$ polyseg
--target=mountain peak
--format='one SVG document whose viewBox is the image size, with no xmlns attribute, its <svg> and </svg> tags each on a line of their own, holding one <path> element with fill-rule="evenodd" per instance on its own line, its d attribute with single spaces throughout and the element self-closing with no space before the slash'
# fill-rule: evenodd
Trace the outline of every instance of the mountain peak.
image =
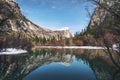
<svg viewBox="0 0 120 80">
<path fill-rule="evenodd" d="M 62 35 L 63 37 L 64 35 L 63 39 L 66 38 L 71 38 L 72 37 L 71 30 L 70 31 L 69 27 L 65 27 L 60 29 L 55 30 L 55 32 Z"/>
</svg>

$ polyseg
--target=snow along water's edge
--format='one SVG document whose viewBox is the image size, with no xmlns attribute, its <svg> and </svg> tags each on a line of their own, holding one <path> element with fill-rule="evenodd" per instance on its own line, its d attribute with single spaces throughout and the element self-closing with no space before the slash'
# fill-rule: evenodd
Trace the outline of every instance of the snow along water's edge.
<svg viewBox="0 0 120 80">
<path fill-rule="evenodd" d="M 12 48 L 6 48 L 8 49 L 3 49 L 0 53 L 0 55 L 11 55 L 18 54 L 27 53 L 27 50 L 18 49 Z"/>
<path fill-rule="evenodd" d="M 54 48 L 63 49 L 61 48 L 66 49 L 105 49 L 105 47 L 101 47 L 93 46 L 37 46 L 34 48 Z"/>
<path fill-rule="evenodd" d="M 102 50 L 102 49 L 106 49 L 106 47 L 98 47 L 98 46 L 35 46 L 35 48 L 53 48 L 53 49 L 101 49 Z M 22 50 L 23 49 L 7 48 L 7 49 L 4 49 L 0 52 L 0 55 L 14 55 L 14 54 L 22 54 L 22 53 L 27 53 L 28 52 L 27 50 Z M 118 51 L 118 49 L 114 47 L 112 49 Z M 111 48 L 110 49 L 111 49 Z"/>
<path fill-rule="evenodd" d="M 47 48 L 60 49 L 93 49 L 91 50 L 96 49 L 103 50 L 108 49 L 106 47 L 96 46 L 35 46 L 35 48 L 44 48 L 42 49 Z M 119 52 L 120 50 L 116 47 L 111 47 L 113 48 L 108 48 Z"/>
</svg>

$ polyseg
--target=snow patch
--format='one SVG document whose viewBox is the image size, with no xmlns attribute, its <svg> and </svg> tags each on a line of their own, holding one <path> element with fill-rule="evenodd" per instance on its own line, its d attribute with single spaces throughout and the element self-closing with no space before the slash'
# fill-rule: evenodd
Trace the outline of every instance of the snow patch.
<svg viewBox="0 0 120 80">
<path fill-rule="evenodd" d="M 69 30 L 70 30 L 69 27 L 64 27 L 60 29 L 55 30 L 58 31 Z"/>
<path fill-rule="evenodd" d="M 25 50 L 12 48 L 6 48 L 8 49 L 3 49 L 0 53 L 0 55 L 9 55 L 18 54 L 27 53 L 27 51 Z"/>
</svg>

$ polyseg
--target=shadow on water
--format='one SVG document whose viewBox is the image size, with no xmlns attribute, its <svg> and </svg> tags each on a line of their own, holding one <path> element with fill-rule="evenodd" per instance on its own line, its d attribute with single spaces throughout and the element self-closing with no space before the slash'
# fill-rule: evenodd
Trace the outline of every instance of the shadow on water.
<svg viewBox="0 0 120 80">
<path fill-rule="evenodd" d="M 0 80 L 54 80 L 77 80 L 116 80 L 120 80 L 120 70 L 117 70 L 115 66 L 113 65 L 111 61 L 105 53 L 101 50 L 78 50 L 60 49 L 37 49 L 31 54 L 10 55 L 1 55 L 0 58 Z"/>
</svg>

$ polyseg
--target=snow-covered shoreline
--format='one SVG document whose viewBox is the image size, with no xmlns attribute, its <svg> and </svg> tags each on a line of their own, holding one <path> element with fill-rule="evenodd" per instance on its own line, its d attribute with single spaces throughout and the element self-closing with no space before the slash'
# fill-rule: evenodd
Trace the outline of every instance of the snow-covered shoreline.
<svg viewBox="0 0 120 80">
<path fill-rule="evenodd" d="M 101 50 L 106 49 L 105 47 L 95 46 L 35 46 L 35 48 L 41 48 L 45 49 L 45 48 L 58 49 L 97 49 Z M 0 53 L 0 55 L 9 55 L 20 54 L 27 53 L 29 51 L 20 49 L 10 48 L 6 48 L 8 49 L 3 49 Z M 114 50 L 118 51 L 118 49 L 114 48 L 116 49 L 112 48 Z M 110 47 L 110 49 L 111 49 L 111 48 Z"/>
<path fill-rule="evenodd" d="M 52 48 L 65 49 L 106 49 L 104 47 L 92 46 L 37 46 L 34 48 Z"/>
<path fill-rule="evenodd" d="M 3 49 L 0 53 L 0 55 L 11 55 L 18 54 L 27 53 L 27 51 L 25 50 L 12 48 L 6 48 L 8 49 Z"/>
</svg>

